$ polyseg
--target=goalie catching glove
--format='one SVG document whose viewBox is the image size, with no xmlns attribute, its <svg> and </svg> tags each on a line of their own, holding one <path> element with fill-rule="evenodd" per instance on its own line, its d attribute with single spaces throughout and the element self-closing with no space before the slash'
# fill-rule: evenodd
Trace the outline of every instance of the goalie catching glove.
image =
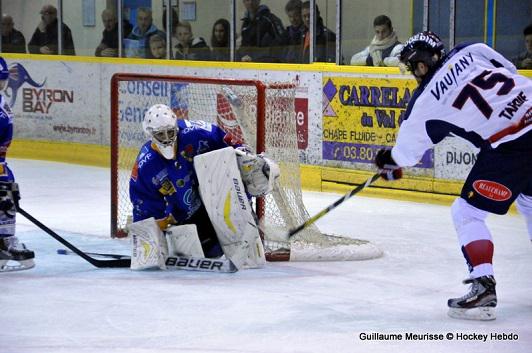
<svg viewBox="0 0 532 353">
<path fill-rule="evenodd" d="M 258 197 L 263 196 L 269 193 L 273 190 L 275 181 L 280 175 L 280 171 L 279 167 L 276 163 L 260 154 L 256 155 L 252 153 L 245 147 L 240 147 L 235 149 L 237 157 L 237 161 L 243 182 L 247 191 L 251 196 Z"/>
<path fill-rule="evenodd" d="M 391 149 L 382 149 L 377 152 L 375 159 L 375 165 L 379 168 L 379 172 L 382 178 L 388 181 L 402 179 L 402 168 L 398 166 L 391 156 Z"/>
</svg>

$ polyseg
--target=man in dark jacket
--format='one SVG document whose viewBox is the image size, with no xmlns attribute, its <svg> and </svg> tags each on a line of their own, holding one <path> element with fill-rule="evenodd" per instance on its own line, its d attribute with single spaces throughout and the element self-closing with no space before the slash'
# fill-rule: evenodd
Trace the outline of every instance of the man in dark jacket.
<svg viewBox="0 0 532 353">
<path fill-rule="evenodd" d="M 2 17 L 2 49 L 1 51 L 5 53 L 26 53 L 26 42 L 25 38 L 22 33 L 14 28 L 13 18 L 9 15 L 4 14 Z"/>
<path fill-rule="evenodd" d="M 286 32 L 281 20 L 278 17 L 271 13 L 268 7 L 264 5 L 260 5 L 260 0 L 243 0 L 246 11 L 245 17 L 242 19 L 241 40 L 241 46 L 238 51 L 238 57 L 240 61 L 269 62 L 285 62 L 284 53 L 287 42 L 287 37 Z"/>
<path fill-rule="evenodd" d="M 288 43 L 285 58 L 288 63 L 299 63 L 301 58 L 300 49 L 302 40 L 306 31 L 306 28 L 303 22 L 302 15 L 302 0 L 289 0 L 285 7 L 286 14 L 290 21 L 290 25 L 286 27 Z"/>
<path fill-rule="evenodd" d="M 111 9 L 106 9 L 101 13 L 102 21 L 104 25 L 104 30 L 102 33 L 102 39 L 95 51 L 95 56 L 102 57 L 118 57 L 118 25 L 116 13 Z M 122 33 L 123 37 L 127 37 L 130 33 L 132 29 L 131 25 L 128 20 L 123 20 L 123 29 Z"/>
<path fill-rule="evenodd" d="M 324 24 L 317 5 L 316 6 L 316 11 L 315 16 L 316 20 L 316 43 L 314 53 L 314 58 L 311 62 L 326 62 L 335 63 L 336 59 L 336 37 L 335 33 L 328 29 Z M 305 1 L 302 5 L 302 14 L 303 22 L 306 27 L 302 42 L 301 59 L 301 63 L 310 63 L 310 45 L 311 41 L 310 34 L 310 1 Z"/>
<path fill-rule="evenodd" d="M 57 9 L 51 5 L 44 5 L 40 11 L 41 17 L 41 21 L 33 34 L 28 46 L 29 52 L 33 54 L 40 54 L 53 55 L 58 54 L 58 36 Z M 75 55 L 74 45 L 71 30 L 65 23 L 62 24 L 63 46 L 63 55 Z"/>
</svg>

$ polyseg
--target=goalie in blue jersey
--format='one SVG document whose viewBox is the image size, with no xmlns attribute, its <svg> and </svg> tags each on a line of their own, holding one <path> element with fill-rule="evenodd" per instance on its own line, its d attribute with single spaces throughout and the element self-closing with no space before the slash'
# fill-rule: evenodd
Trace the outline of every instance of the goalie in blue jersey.
<svg viewBox="0 0 532 353">
<path fill-rule="evenodd" d="M 231 208 L 231 201 L 244 202 L 238 193 L 245 189 L 250 196 L 261 196 L 271 191 L 279 172 L 276 164 L 262 155 L 255 155 L 244 146 L 232 143 L 233 138 L 216 125 L 202 121 L 178 120 L 171 108 L 163 104 L 156 104 L 145 113 L 143 128 L 149 140 L 141 147 L 130 178 L 130 198 L 133 205 L 133 223 L 129 228 L 134 235 L 150 234 L 150 240 L 159 250 L 146 266 L 139 258 L 151 255 L 139 246 L 133 249 L 132 268 L 141 269 L 152 267 L 165 268 L 164 262 L 169 252 L 189 256 L 215 258 L 225 255 L 241 265 L 247 260 L 239 257 L 233 253 L 240 252 L 244 258 L 249 255 L 241 238 L 249 235 L 247 246 L 259 240 L 255 220 L 250 208 L 243 205 Z M 203 179 L 198 177 L 198 163 L 206 163 L 202 170 Z M 205 155 L 200 162 L 195 162 L 195 156 Z M 206 191 L 200 192 L 202 183 Z M 247 223 L 254 225 L 250 230 Z M 243 246 L 235 248 L 237 243 Z M 254 254 L 260 257 L 264 254 Z"/>
<path fill-rule="evenodd" d="M 6 154 L 12 140 L 13 134 L 13 114 L 4 96 L 0 94 L 0 272 L 29 269 L 34 266 L 34 253 L 26 248 L 23 244 L 19 243 L 15 234 L 16 212 L 15 202 L 19 195 L 18 187 L 14 180 L 14 176 L 6 161 Z M 6 61 L 0 57 L 0 91 L 6 89 L 9 77 L 9 70 Z"/>
</svg>

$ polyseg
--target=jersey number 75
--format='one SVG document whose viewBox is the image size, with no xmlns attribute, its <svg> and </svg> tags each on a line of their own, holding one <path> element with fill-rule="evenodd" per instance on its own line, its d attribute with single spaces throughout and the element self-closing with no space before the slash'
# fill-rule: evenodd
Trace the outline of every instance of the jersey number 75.
<svg viewBox="0 0 532 353">
<path fill-rule="evenodd" d="M 489 119 L 493 111 L 491 107 L 479 90 L 488 90 L 493 88 L 498 83 L 503 83 L 496 93 L 499 96 L 508 94 L 516 84 L 513 79 L 508 77 L 501 73 L 494 73 L 493 75 L 491 70 L 485 70 L 464 87 L 453 103 L 453 107 L 461 110 L 469 98 L 472 101 L 487 119 Z"/>
</svg>

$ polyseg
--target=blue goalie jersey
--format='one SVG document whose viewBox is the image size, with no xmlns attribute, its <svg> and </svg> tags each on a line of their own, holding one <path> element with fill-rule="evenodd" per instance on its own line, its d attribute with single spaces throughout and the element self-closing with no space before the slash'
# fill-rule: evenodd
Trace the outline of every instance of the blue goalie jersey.
<svg viewBox="0 0 532 353">
<path fill-rule="evenodd" d="M 130 180 L 129 188 L 130 198 L 133 205 L 133 222 L 152 217 L 159 221 L 174 219 L 179 223 L 189 220 L 202 205 L 198 189 L 198 182 L 193 163 L 194 156 L 229 146 L 224 139 L 227 135 L 223 130 L 215 125 L 201 121 L 178 120 L 177 153 L 175 159 L 168 160 L 163 157 L 154 149 L 149 141 L 142 146 L 133 168 Z"/>
</svg>

